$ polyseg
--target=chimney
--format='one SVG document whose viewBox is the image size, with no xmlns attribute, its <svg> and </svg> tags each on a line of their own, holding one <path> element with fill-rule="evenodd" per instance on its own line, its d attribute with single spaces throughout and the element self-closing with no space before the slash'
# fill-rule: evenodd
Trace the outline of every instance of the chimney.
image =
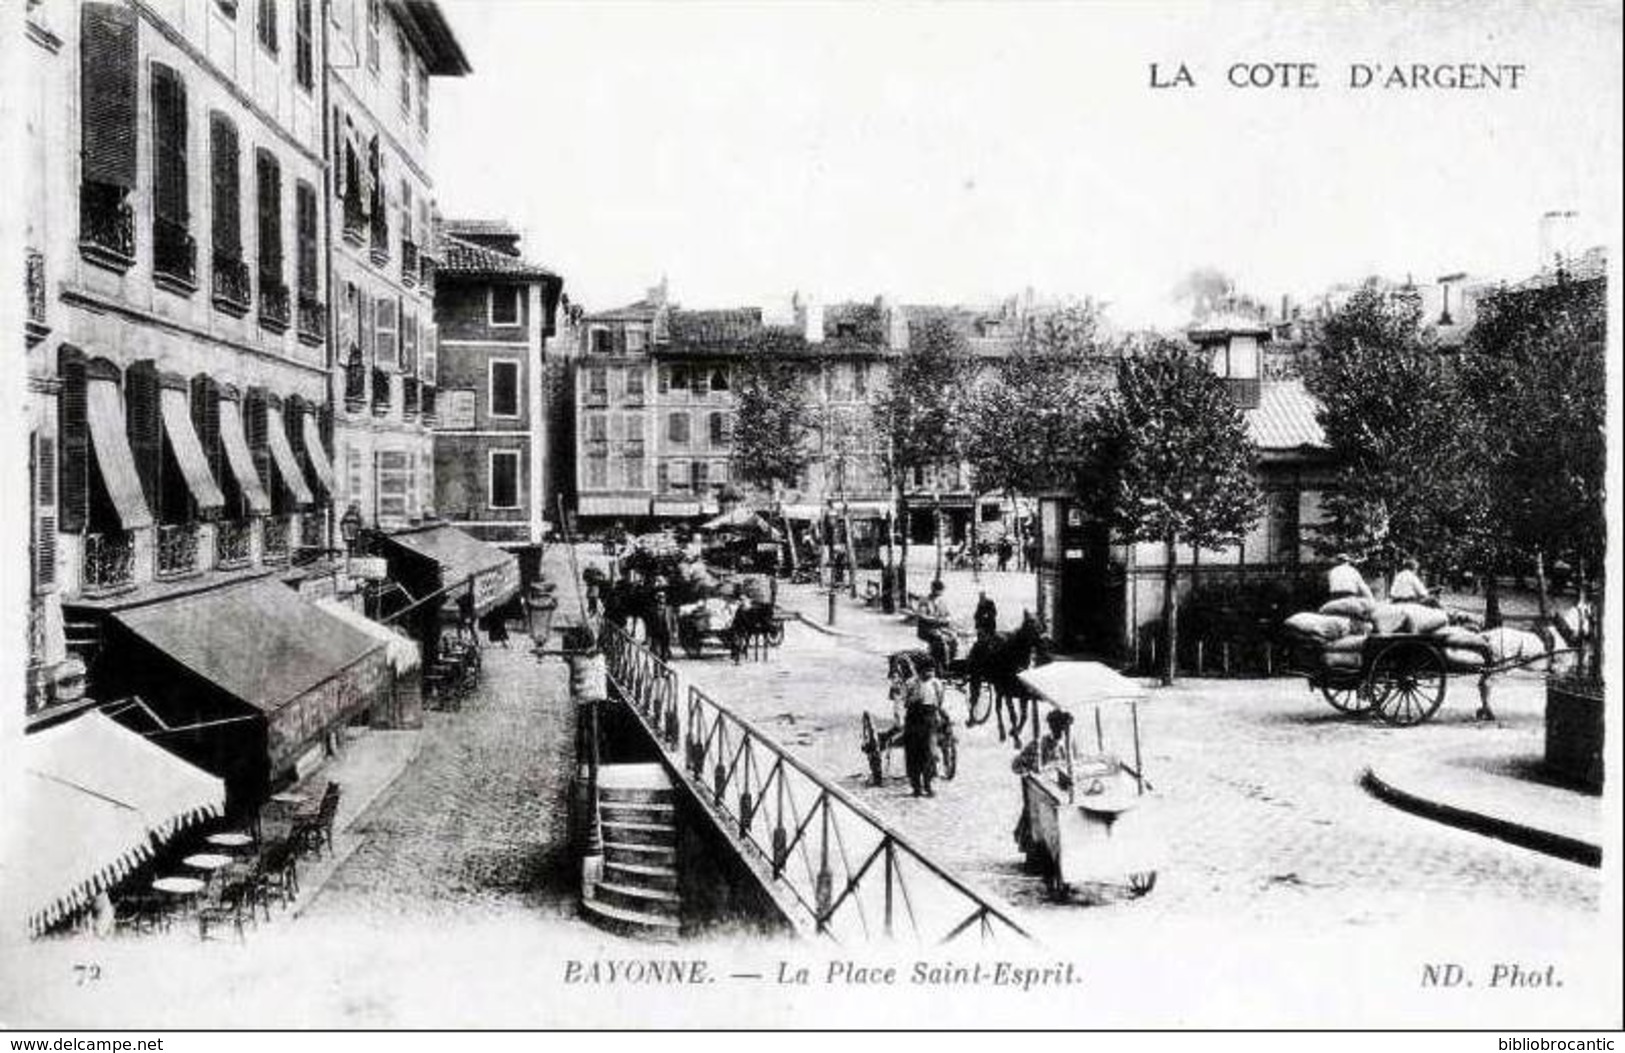
<svg viewBox="0 0 1625 1053">
<path fill-rule="evenodd" d="M 1283 323 L 1290 321 L 1291 317 L 1290 307 L 1291 307 L 1289 294 L 1282 293 L 1280 304 L 1280 319 Z"/>
</svg>

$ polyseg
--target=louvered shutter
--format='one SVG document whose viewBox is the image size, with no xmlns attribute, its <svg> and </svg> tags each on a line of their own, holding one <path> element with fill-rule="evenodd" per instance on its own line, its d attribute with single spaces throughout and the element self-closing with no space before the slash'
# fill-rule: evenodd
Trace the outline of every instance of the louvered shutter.
<svg viewBox="0 0 1625 1053">
<path fill-rule="evenodd" d="M 374 359 L 375 321 L 371 298 L 365 290 L 361 290 L 358 296 L 360 329 L 360 346 L 364 366 L 370 366 Z"/>
<path fill-rule="evenodd" d="M 219 404 L 219 386 L 213 378 L 206 375 L 198 375 L 191 381 L 190 400 L 191 417 L 212 477 L 226 490 L 229 477 L 221 438 Z M 204 518 L 213 518 L 216 513 L 213 508 L 200 512 Z"/>
<path fill-rule="evenodd" d="M 237 261 L 242 257 L 240 200 L 240 160 L 237 131 L 230 118 L 215 112 L 211 117 L 211 176 L 213 207 L 212 228 L 212 242 L 215 255 Z"/>
<path fill-rule="evenodd" d="M 317 235 L 316 192 L 308 182 L 300 181 L 296 185 L 296 206 L 298 287 L 300 291 L 314 296 L 317 291 Z"/>
<path fill-rule="evenodd" d="M 258 216 L 258 256 L 260 273 L 280 277 L 282 270 L 282 249 L 280 207 L 280 169 L 274 156 L 264 149 L 257 151 L 256 161 Z"/>
<path fill-rule="evenodd" d="M 161 491 L 163 446 L 158 375 L 155 363 L 149 359 L 134 364 L 126 371 L 125 385 L 126 418 L 127 434 L 138 478 L 149 508 L 158 509 L 164 508 Z"/>
<path fill-rule="evenodd" d="M 58 372 L 61 383 L 59 402 L 60 461 L 58 494 L 60 528 L 71 533 L 82 532 L 88 519 L 90 459 L 86 365 L 83 354 L 74 348 L 66 347 L 60 351 Z"/>
<path fill-rule="evenodd" d="M 137 30 L 136 11 L 121 3 L 85 3 L 81 9 L 81 84 L 83 180 L 133 190 L 136 184 L 138 80 Z"/>
<path fill-rule="evenodd" d="M 51 436 L 37 433 L 33 436 L 32 459 L 34 490 L 34 527 L 31 537 L 33 545 L 33 582 L 36 590 L 47 590 L 56 582 L 57 536 L 56 480 L 57 462 L 55 441 Z"/>
<path fill-rule="evenodd" d="M 168 66 L 153 63 L 151 77 L 154 141 L 153 208 L 156 216 L 184 227 L 189 217 L 187 194 L 187 130 L 185 85 L 177 72 Z"/>
</svg>

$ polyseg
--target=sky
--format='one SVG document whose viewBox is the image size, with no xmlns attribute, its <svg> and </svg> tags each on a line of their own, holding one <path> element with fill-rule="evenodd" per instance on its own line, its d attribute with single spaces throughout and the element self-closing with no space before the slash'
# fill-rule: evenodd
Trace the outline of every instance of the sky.
<svg viewBox="0 0 1625 1053">
<path fill-rule="evenodd" d="M 900 302 L 989 302 L 1032 287 L 1040 297 L 1093 296 L 1123 325 L 1177 324 L 1183 311 L 1172 291 L 1194 267 L 1215 266 L 1268 303 L 1374 274 L 1423 280 L 1460 270 L 1489 277 L 1524 277 L 1538 264 L 1537 219 L 1546 210 L 1578 211 L 1571 236 L 1581 243 L 1611 242 L 1619 227 L 1620 21 L 1618 4 L 1207 4 L 601 3 L 586 5 L 525 0 L 441 0 L 475 70 L 469 78 L 435 80 L 431 162 L 444 215 L 507 218 L 525 232 L 526 254 L 563 274 L 570 298 L 594 311 L 632 301 L 666 275 L 674 298 L 690 308 L 776 303 L 795 289 L 825 302 L 886 296 Z M 1348 89 L 1350 64 L 1522 63 L 1517 91 Z M 1229 87 L 1233 63 L 1316 62 L 1319 90 Z M 1151 89 L 1151 62 L 1169 79 L 1183 61 L 1196 87 Z"/>
</svg>

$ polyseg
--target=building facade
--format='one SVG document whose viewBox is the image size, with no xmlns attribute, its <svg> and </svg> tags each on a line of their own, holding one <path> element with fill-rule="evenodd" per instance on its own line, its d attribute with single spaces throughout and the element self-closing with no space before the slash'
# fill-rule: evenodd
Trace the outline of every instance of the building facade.
<svg viewBox="0 0 1625 1053">
<path fill-rule="evenodd" d="M 557 497 L 552 473 L 549 339 L 554 335 L 563 282 L 552 272 L 520 257 L 518 232 L 498 221 L 448 221 L 443 228 L 441 263 L 435 301 L 435 316 L 440 338 L 434 472 L 436 508 L 443 519 L 486 541 L 507 546 L 534 545 L 543 541 Z"/>
<path fill-rule="evenodd" d="M 432 79 L 469 73 L 468 63 L 436 4 L 390 0 L 329 0 L 326 128 L 330 178 L 326 194 L 334 308 L 333 361 L 336 461 L 340 510 L 356 509 L 364 526 L 389 533 L 421 522 L 434 515 L 433 421 L 438 411 L 434 290 L 441 253 L 432 180 L 428 168 Z"/>
</svg>

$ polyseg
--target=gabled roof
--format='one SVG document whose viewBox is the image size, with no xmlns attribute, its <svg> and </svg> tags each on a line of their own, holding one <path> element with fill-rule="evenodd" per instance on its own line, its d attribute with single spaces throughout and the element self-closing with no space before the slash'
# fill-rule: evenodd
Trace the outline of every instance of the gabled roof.
<svg viewBox="0 0 1625 1053">
<path fill-rule="evenodd" d="M 399 23 L 422 55 L 427 73 L 438 76 L 462 76 L 471 73 L 471 65 L 446 20 L 440 5 L 432 0 L 393 0 L 392 5 Z"/>
<path fill-rule="evenodd" d="M 1259 406 L 1245 412 L 1250 437 L 1261 451 L 1283 451 L 1326 447 L 1326 437 L 1315 415 L 1320 407 L 1318 401 L 1308 393 L 1300 380 L 1262 382 Z"/>
<path fill-rule="evenodd" d="M 438 271 L 445 277 L 491 277 L 527 281 L 555 280 L 559 277 L 548 268 L 463 239 L 448 233 L 442 239 L 442 259 Z"/>
</svg>

